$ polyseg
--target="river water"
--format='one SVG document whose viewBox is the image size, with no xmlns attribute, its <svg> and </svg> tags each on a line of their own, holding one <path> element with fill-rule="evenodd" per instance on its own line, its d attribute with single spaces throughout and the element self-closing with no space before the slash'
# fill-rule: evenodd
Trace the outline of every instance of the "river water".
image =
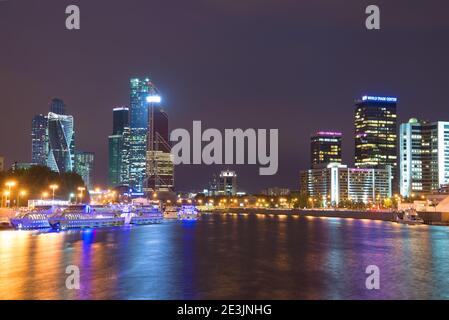
<svg viewBox="0 0 449 320">
<path fill-rule="evenodd" d="M 165 221 L 159 225 L 79 230 L 62 232 L 0 231 L 0 299 L 449 299 L 449 228 L 436 226 L 406 226 L 388 222 L 331 218 L 294 217 L 283 215 L 209 214 L 194 222 Z M 380 290 L 366 289 L 366 267 L 376 265 L 380 272 Z M 68 266 L 76 266 L 80 272 L 80 289 L 67 289 L 66 284 Z"/>
</svg>

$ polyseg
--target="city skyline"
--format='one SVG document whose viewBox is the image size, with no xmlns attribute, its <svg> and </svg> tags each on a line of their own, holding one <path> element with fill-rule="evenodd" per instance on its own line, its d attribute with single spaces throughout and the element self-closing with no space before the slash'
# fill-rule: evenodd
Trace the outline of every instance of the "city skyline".
<svg viewBox="0 0 449 320">
<path fill-rule="evenodd" d="M 27 48 L 24 53 L 14 56 L 8 51 L 3 52 L 3 61 L 10 61 L 0 76 L 0 85 L 6 89 L 0 103 L 8 107 L 0 129 L 3 136 L 15 131 L 18 147 L 6 138 L 0 142 L 0 154 L 6 157 L 8 168 L 14 160 L 24 161 L 29 158 L 29 119 L 40 112 L 53 96 L 63 98 L 77 122 L 77 147 L 96 152 L 98 184 L 107 185 L 107 137 L 111 131 L 111 110 L 115 105 L 129 105 L 128 78 L 150 75 L 158 85 L 171 123 L 170 128 L 188 128 L 192 120 L 201 120 L 212 128 L 280 128 L 280 170 L 275 177 L 259 177 L 256 168 L 244 166 L 232 166 L 239 174 L 239 185 L 244 191 L 255 192 L 262 186 L 284 186 L 297 190 L 297 172 L 309 165 L 308 136 L 318 130 L 337 130 L 343 132 L 343 150 L 353 150 L 353 100 L 364 94 L 399 96 L 398 123 L 405 123 L 412 117 L 434 121 L 448 121 L 445 113 L 444 84 L 447 45 L 439 40 L 448 28 L 443 22 L 423 27 L 425 18 L 413 13 L 423 6 L 407 2 L 411 13 L 402 12 L 400 3 L 393 4 L 381 1 L 383 12 L 382 27 L 393 32 L 368 33 L 362 28 L 349 30 L 348 26 L 365 18 L 362 13 L 364 4 L 352 2 L 339 7 L 341 21 L 333 16 L 328 22 L 326 12 L 335 9 L 334 5 L 319 9 L 311 4 L 280 9 L 267 18 L 264 9 L 249 10 L 251 21 L 241 21 L 242 12 L 232 5 L 196 3 L 192 9 L 182 2 L 172 16 L 191 27 L 184 30 L 166 28 L 151 41 L 139 43 L 141 50 L 128 50 L 139 36 L 140 17 L 149 12 L 147 3 L 133 8 L 134 18 L 124 17 L 119 26 L 113 24 L 113 17 L 118 16 L 119 6 L 111 3 L 112 17 L 107 19 L 109 29 L 104 30 L 94 22 L 100 4 L 83 3 L 83 9 L 92 13 L 84 19 L 79 35 L 68 34 L 53 15 L 62 4 L 35 6 L 36 11 L 48 16 L 46 22 L 30 17 L 27 9 L 20 24 L 11 20 L 4 14 L 22 11 L 20 3 L 2 3 L 1 20 L 20 31 L 20 37 L 5 38 L 5 47 Z M 218 166 L 176 166 L 177 188 L 183 190 L 193 188 L 198 189 L 207 184 L 211 174 L 225 168 Z M 52 37 L 68 50 L 61 56 L 41 51 Z M 441 7 L 427 5 L 426 10 L 436 21 L 443 20 Z M 171 20 L 149 19 L 149 27 L 169 26 Z M 90 54 L 104 56 L 104 61 L 85 67 Z M 424 49 L 437 58 L 416 64 Z M 153 8 L 162 13 L 172 10 L 171 6 L 157 2 Z M 176 39 L 184 39 L 194 44 L 185 52 L 185 43 L 172 41 L 177 33 Z M 389 56 L 378 59 L 383 50 L 377 43 L 389 48 Z M 345 152 L 343 162 L 353 164 L 353 154 Z M 407 34 L 415 41 L 398 40 L 398 32 Z M 352 53 L 362 45 L 363 54 L 354 59 Z M 18 89 L 28 87 L 26 96 L 19 94 Z M 210 23 L 213 28 L 201 29 L 202 23 Z M 196 23 L 183 9 L 200 19 Z M 238 39 L 232 36 L 242 30 L 244 35 Z M 105 41 L 116 35 L 118 43 Z M 19 66 L 26 60 L 27 71 Z M 101 43 L 95 43 L 99 35 L 103 36 Z M 299 40 L 305 41 L 309 46 L 298 44 Z M 184 55 L 166 54 L 184 51 Z M 111 62 L 121 61 L 111 69 Z M 407 25 L 399 24 L 399 20 L 408 21 Z M 370 77 L 359 71 L 368 70 Z M 342 28 L 334 31 L 335 23 Z M 40 28 L 31 28 L 31 24 L 37 24 Z M 316 61 L 310 67 L 306 61 Z M 328 56 L 330 47 L 335 54 Z M 41 32 L 51 37 L 42 37 Z M 232 50 L 227 48 L 232 41 Z"/>
</svg>

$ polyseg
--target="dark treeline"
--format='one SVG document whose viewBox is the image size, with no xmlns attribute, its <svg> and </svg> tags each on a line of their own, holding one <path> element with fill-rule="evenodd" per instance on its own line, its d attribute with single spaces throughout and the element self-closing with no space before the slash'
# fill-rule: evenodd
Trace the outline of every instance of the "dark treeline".
<svg viewBox="0 0 449 320">
<path fill-rule="evenodd" d="M 52 191 L 49 186 L 54 184 L 59 187 L 55 191 L 55 199 L 69 200 L 71 194 L 78 194 L 77 187 L 86 187 L 81 177 L 77 174 L 72 172 L 60 174 L 52 171 L 47 167 L 43 166 L 33 166 L 28 169 L 12 169 L 6 172 L 0 173 L 0 191 L 2 191 L 2 196 L 9 188 L 5 185 L 9 181 L 14 181 L 16 185 L 11 188 L 11 199 L 16 199 L 23 190 L 22 202 L 28 199 L 41 199 L 43 193 L 47 191 L 48 198 L 52 198 Z M 87 188 L 83 195 L 87 196 Z"/>
</svg>

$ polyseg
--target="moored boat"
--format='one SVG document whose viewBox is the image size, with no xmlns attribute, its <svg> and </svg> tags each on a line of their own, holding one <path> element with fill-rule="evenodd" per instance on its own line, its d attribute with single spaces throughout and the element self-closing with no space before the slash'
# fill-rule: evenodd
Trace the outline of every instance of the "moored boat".
<svg viewBox="0 0 449 320">
<path fill-rule="evenodd" d="M 107 227 L 124 225 L 125 219 L 115 212 L 111 210 L 110 211 L 96 212 L 95 210 L 91 210 L 90 206 L 86 205 L 86 206 L 71 207 L 61 212 L 55 213 L 48 218 L 48 222 L 53 229 L 62 230 L 76 228 L 90 228 Z"/>
<path fill-rule="evenodd" d="M 18 230 L 48 229 L 51 227 L 48 221 L 49 216 L 55 213 L 60 208 L 52 207 L 41 207 L 30 211 L 29 210 L 25 211 L 21 211 L 16 214 L 14 218 L 10 218 L 10 223 L 12 227 Z"/>
<path fill-rule="evenodd" d="M 157 224 L 162 223 L 163 219 L 164 218 L 162 213 L 157 205 L 152 205 L 150 206 L 146 206 L 137 208 L 131 215 L 130 224 L 140 225 L 147 224 Z"/>
<path fill-rule="evenodd" d="M 199 216 L 199 213 L 197 209 L 194 205 L 184 205 L 179 209 L 178 214 L 178 220 L 185 221 L 197 220 Z"/>
<path fill-rule="evenodd" d="M 402 218 L 398 216 L 397 217 L 396 222 L 401 224 L 412 225 L 419 225 L 424 224 L 424 220 L 420 218 L 416 210 L 412 209 L 406 209 L 408 210 L 404 210 L 403 213 Z"/>
</svg>

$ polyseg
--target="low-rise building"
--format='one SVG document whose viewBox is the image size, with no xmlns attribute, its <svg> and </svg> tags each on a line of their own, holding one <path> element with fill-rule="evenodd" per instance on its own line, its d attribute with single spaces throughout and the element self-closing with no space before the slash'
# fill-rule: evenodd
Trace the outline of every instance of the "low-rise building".
<svg viewBox="0 0 449 320">
<path fill-rule="evenodd" d="M 383 169 L 365 168 L 349 168 L 345 165 L 337 163 L 331 163 L 325 167 L 312 169 L 300 172 L 301 180 L 300 185 L 301 191 L 306 193 L 314 203 L 319 202 L 325 207 L 338 205 L 344 201 L 350 201 L 354 203 L 362 203 L 367 204 L 380 202 L 392 196 L 391 168 L 388 166 Z"/>
</svg>

